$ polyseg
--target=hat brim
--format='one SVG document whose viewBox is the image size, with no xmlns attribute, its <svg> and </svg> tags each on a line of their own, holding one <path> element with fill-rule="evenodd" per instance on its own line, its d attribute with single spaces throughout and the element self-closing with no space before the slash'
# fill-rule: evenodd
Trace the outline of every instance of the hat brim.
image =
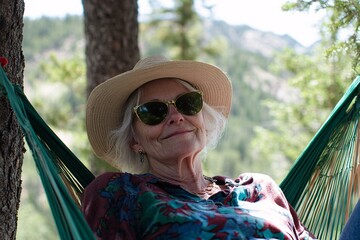
<svg viewBox="0 0 360 240">
<path fill-rule="evenodd" d="M 86 126 L 89 140 L 94 152 L 98 157 L 108 161 L 112 159 L 106 159 L 106 154 L 108 150 L 108 137 L 111 132 L 120 126 L 123 106 L 131 93 L 144 84 L 157 79 L 166 78 L 177 78 L 185 80 L 204 93 L 204 101 L 211 106 L 219 110 L 227 117 L 230 111 L 232 94 L 232 88 L 231 83 L 225 73 L 215 66 L 206 63 L 184 60 L 179 61 L 167 61 L 147 68 L 131 70 L 116 76 L 104 82 L 96 87 L 91 93 L 88 99 L 86 114 Z"/>
</svg>

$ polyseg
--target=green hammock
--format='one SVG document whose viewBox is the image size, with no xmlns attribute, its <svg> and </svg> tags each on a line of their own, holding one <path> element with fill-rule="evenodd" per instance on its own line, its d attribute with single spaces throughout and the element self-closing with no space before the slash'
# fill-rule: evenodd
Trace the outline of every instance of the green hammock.
<svg viewBox="0 0 360 240">
<path fill-rule="evenodd" d="M 24 94 L 20 86 L 14 85 L 9 81 L 2 67 L 0 65 L 0 89 L 7 97 L 16 115 L 34 159 L 56 224 L 61 239 L 96 239 L 85 220 L 79 208 L 80 197 L 84 189 L 94 178 L 91 173 L 81 162 L 62 142 L 41 118 L 30 103 Z"/>
<path fill-rule="evenodd" d="M 328 118 L 301 154 L 290 171 L 280 185 L 289 202 L 296 210 L 303 224 L 316 235 L 320 239 L 338 239 L 341 231 L 359 199 L 359 189 L 360 133 L 359 121 L 360 111 L 360 75 L 353 82 L 330 114 Z"/>
<path fill-rule="evenodd" d="M 359 158 L 358 153 L 360 149 L 359 134 L 359 113 L 360 104 L 357 100 L 360 90 L 360 75 L 354 81 L 334 109 L 326 121 L 297 160 L 290 172 L 280 185 L 289 201 L 296 210 L 305 226 L 320 239 L 338 239 L 340 233 L 359 198 L 358 173 L 357 169 Z M 94 179 L 93 175 L 81 162 L 61 141 L 42 119 L 25 96 L 20 86 L 13 85 L 8 79 L 0 65 L 0 88 L 7 97 L 16 115 L 32 153 L 52 211 L 61 239 L 95 239 L 92 233 L 79 209 L 84 188 Z"/>
</svg>

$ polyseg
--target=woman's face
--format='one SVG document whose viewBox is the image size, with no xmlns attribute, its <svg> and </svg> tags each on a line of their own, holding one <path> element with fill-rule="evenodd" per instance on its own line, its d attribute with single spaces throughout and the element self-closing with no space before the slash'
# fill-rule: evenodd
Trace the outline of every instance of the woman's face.
<svg viewBox="0 0 360 240">
<path fill-rule="evenodd" d="M 202 111 L 195 115 L 191 116 L 180 114 L 173 105 L 169 104 L 169 111 L 167 116 L 164 121 L 156 125 L 147 125 L 142 123 L 136 116 L 134 122 L 135 138 L 131 148 L 137 152 L 141 150 L 145 152 L 149 161 L 159 161 L 163 162 L 172 161 L 187 157 L 195 157 L 205 147 L 206 141 L 206 133 Z M 139 105 L 153 100 L 162 100 L 167 101 L 175 99 L 178 96 L 190 91 L 174 79 L 159 79 L 146 84 L 141 87 L 141 93 Z"/>
</svg>

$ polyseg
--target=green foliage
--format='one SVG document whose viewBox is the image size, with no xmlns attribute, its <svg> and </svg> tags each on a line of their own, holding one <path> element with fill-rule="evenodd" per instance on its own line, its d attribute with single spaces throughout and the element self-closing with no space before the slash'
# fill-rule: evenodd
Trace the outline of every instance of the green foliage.
<svg viewBox="0 0 360 240">
<path fill-rule="evenodd" d="M 18 228 L 16 238 L 20 240 L 37 239 L 59 239 L 55 223 L 48 204 L 47 199 L 33 160 L 30 152 L 26 152 L 24 158 L 22 181 L 23 188 L 21 198 L 20 206 L 18 214 Z"/>
<path fill-rule="evenodd" d="M 85 143 L 86 142 L 85 125 L 85 107 L 86 97 L 85 90 L 86 86 L 85 73 L 85 62 L 83 56 L 75 56 L 69 59 L 61 60 L 52 54 L 48 60 L 40 63 L 38 73 L 35 79 L 27 81 L 28 86 L 25 90 L 29 98 L 35 107 L 41 114 L 47 123 L 57 132 L 62 135 L 70 146 L 74 146 L 74 152 L 78 153 L 82 159 L 87 159 L 86 155 L 90 152 Z"/>
<path fill-rule="evenodd" d="M 296 53 L 289 49 L 278 55 L 272 67 L 273 71 L 282 72 L 286 71 L 289 79 L 289 96 L 292 96 L 288 100 L 283 102 L 267 100 L 263 103 L 269 108 L 273 120 L 269 126 L 258 126 L 256 129 L 257 136 L 252 143 L 256 154 L 270 162 L 274 162 L 280 160 L 290 167 L 307 145 L 343 94 L 352 81 L 351 68 L 350 64 L 351 60 L 346 53 L 338 54 L 337 58 L 325 60 L 323 53 L 324 47 L 318 49 L 318 53 L 313 56 L 309 56 Z M 278 177 L 283 178 L 285 175 Z"/>
<path fill-rule="evenodd" d="M 30 61 L 35 59 L 40 54 L 52 49 L 62 49 L 69 52 L 76 52 L 79 48 L 79 47 L 83 46 L 83 42 L 77 41 L 84 38 L 83 31 L 82 18 L 77 16 L 66 16 L 65 18 L 61 18 L 53 19 L 55 18 L 43 17 L 38 19 L 34 19 L 24 18 L 24 28 L 23 33 L 24 37 L 23 42 L 23 50 L 25 57 L 26 61 Z"/>
<path fill-rule="evenodd" d="M 284 10 L 298 10 L 302 11 L 309 10 L 315 6 L 317 10 L 327 10 L 329 18 L 323 20 L 323 37 L 320 45 L 312 56 L 297 53 L 293 50 L 289 49 L 278 55 L 272 65 L 272 69 L 275 73 L 282 74 L 289 79 L 289 98 L 285 101 L 266 100 L 264 103 L 270 111 L 272 121 L 269 125 L 256 127 L 256 138 L 251 142 L 254 150 L 253 154 L 270 163 L 276 162 L 291 166 L 293 162 L 307 145 L 350 84 L 355 75 L 351 69 L 355 70 L 359 61 L 359 40 L 357 35 L 359 26 L 359 3 L 352 1 L 298 1 L 286 3 Z M 341 39 L 340 32 L 347 28 L 349 38 Z M 284 174 L 274 178 L 281 179 L 286 175 Z M 354 11 L 358 12 L 356 17 Z"/>
<path fill-rule="evenodd" d="M 52 54 L 47 62 L 43 62 L 39 65 L 40 73 L 37 77 L 37 80 L 32 83 L 30 95 L 36 108 L 43 109 L 43 116 L 49 124 L 57 126 L 60 129 L 68 130 L 75 129 L 80 129 L 84 130 L 84 124 L 80 122 L 84 119 L 85 89 L 86 82 L 85 79 L 85 63 L 83 57 L 75 57 L 72 59 L 60 60 Z M 82 119 L 74 122 L 74 118 L 70 117 L 75 115 L 78 116 Z M 44 101 L 45 97 L 48 101 Z M 47 102 L 51 100 L 51 104 Z"/>
<path fill-rule="evenodd" d="M 360 71 L 359 61 L 360 57 L 360 37 L 359 33 L 360 27 L 360 1 L 343 1 L 337 0 L 333 1 L 327 0 L 317 0 L 309 1 L 299 0 L 295 2 L 290 1 L 282 7 L 284 10 L 288 11 L 292 10 L 307 11 L 314 9 L 317 11 L 326 11 L 326 16 L 322 23 L 323 27 L 323 35 L 324 33 L 323 41 L 327 39 L 330 40 L 331 46 L 329 46 L 326 52 L 328 56 L 336 57 L 340 53 L 346 52 L 352 60 L 352 65 L 354 70 L 359 73 Z"/>
</svg>

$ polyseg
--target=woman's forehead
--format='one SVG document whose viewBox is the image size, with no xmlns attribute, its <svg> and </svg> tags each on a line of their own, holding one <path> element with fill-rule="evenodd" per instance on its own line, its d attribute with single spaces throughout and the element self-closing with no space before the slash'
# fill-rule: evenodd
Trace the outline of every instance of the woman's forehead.
<svg viewBox="0 0 360 240">
<path fill-rule="evenodd" d="M 167 99 L 168 97 L 172 97 L 176 96 L 181 93 L 188 91 L 186 87 L 179 82 L 179 80 L 173 78 L 169 78 L 167 79 L 158 79 L 145 84 L 140 88 L 140 99 L 144 100 L 161 99 Z"/>
</svg>

